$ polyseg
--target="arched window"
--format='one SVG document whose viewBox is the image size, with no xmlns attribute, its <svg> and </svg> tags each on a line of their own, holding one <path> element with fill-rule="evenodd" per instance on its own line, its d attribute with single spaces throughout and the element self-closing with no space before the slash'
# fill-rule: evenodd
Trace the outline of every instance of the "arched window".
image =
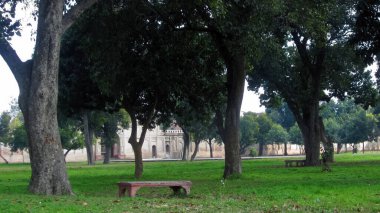
<svg viewBox="0 0 380 213">
<path fill-rule="evenodd" d="M 157 149 L 156 145 L 153 145 L 152 148 L 152 158 L 157 158 Z"/>
</svg>

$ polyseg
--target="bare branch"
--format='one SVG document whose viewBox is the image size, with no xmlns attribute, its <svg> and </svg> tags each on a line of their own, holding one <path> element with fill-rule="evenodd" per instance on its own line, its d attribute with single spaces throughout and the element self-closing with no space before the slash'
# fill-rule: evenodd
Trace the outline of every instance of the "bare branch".
<svg viewBox="0 0 380 213">
<path fill-rule="evenodd" d="M 24 62 L 21 61 L 21 60 L 15 51 L 7 40 L 3 39 L 4 40 L 0 41 L 0 54 L 8 65 L 10 69 L 18 82 L 22 77 L 23 70 L 22 70 L 24 67 Z"/>
<path fill-rule="evenodd" d="M 62 22 L 62 32 L 64 32 L 69 28 L 83 12 L 92 6 L 100 0 L 82 0 L 76 5 L 71 8 L 64 16 Z"/>
</svg>

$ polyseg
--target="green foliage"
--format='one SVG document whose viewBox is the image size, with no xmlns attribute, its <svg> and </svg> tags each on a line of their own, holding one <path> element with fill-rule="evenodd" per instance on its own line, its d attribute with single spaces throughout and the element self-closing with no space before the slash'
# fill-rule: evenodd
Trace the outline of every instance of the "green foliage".
<svg viewBox="0 0 380 213">
<path fill-rule="evenodd" d="M 67 118 L 66 119 L 60 118 L 61 119 L 59 127 L 60 135 L 62 146 L 65 149 L 69 151 L 72 150 L 80 149 L 84 147 L 84 136 L 80 129 L 80 122 L 77 122 L 79 121 L 73 119 Z"/>
<path fill-rule="evenodd" d="M 24 125 L 23 116 L 20 110 L 17 105 L 17 102 L 13 102 L 11 105 L 11 112 L 3 112 L 0 118 L 0 142 L 4 142 L 10 147 L 12 152 L 15 152 L 19 150 L 24 150 L 28 148 L 28 140 L 26 130 Z"/>
<path fill-rule="evenodd" d="M 379 133 L 378 126 L 378 121 L 377 117 L 373 114 L 371 110 L 364 110 L 361 106 L 355 105 L 354 100 L 348 100 L 344 101 L 340 101 L 336 102 L 332 101 L 322 106 L 322 110 L 321 113 L 323 117 L 326 128 L 327 135 L 336 143 L 352 143 L 356 144 L 365 141 L 373 141 L 377 137 Z"/>
<path fill-rule="evenodd" d="M 10 128 L 9 126 L 11 121 L 11 117 L 8 112 L 2 112 L 1 116 L 0 117 L 0 142 L 5 143 L 9 142 L 10 132 Z"/>
<path fill-rule="evenodd" d="M 295 125 L 291 127 L 289 131 L 289 141 L 294 144 L 302 145 L 303 143 L 303 139 L 302 134 L 298 126 L 299 125 Z"/>
<path fill-rule="evenodd" d="M 4 39 L 8 40 L 12 39 L 10 38 L 15 35 L 15 34 L 20 36 L 20 21 L 15 19 L 15 13 L 17 4 L 18 4 L 23 1 L 21 0 L 2 0 L 0 3 L 0 41 Z"/>
<path fill-rule="evenodd" d="M 371 1 L 363 0 L 359 0 L 356 5 L 355 12 L 355 21 L 353 24 L 353 32 L 351 39 L 352 43 L 356 44 L 356 48 L 359 53 L 365 57 L 368 64 L 372 64 L 376 56 L 378 61 L 380 60 L 379 53 L 380 55 L 380 33 L 378 29 L 380 28 L 380 1 L 376 0 Z M 379 72 L 376 74 L 379 75 Z"/>
<path fill-rule="evenodd" d="M 97 112 L 95 116 L 96 116 L 98 120 L 98 125 L 96 130 L 95 128 L 95 134 L 99 137 L 101 138 L 101 144 L 111 147 L 114 144 L 118 143 L 120 139 L 118 133 L 118 131 L 128 128 L 129 128 L 130 122 L 130 118 L 125 110 L 121 110 L 118 112 L 111 113 L 103 112 Z"/>
<path fill-rule="evenodd" d="M 257 143 L 257 137 L 259 133 L 259 125 L 257 121 L 257 115 L 251 112 L 246 112 L 248 113 L 244 113 L 243 117 L 241 117 L 240 124 L 240 133 L 241 131 L 240 140 L 240 154 L 244 154 L 247 148 L 252 145 L 256 143 Z"/>
<path fill-rule="evenodd" d="M 116 183 L 120 181 L 134 180 L 132 173 L 134 164 L 128 163 L 121 163 L 106 165 L 99 164 L 89 167 L 84 163 L 67 163 L 68 173 L 76 196 L 40 196 L 27 193 L 27 181 L 30 175 L 30 164 L 0 164 L 0 212 L 23 212 L 27 209 L 33 212 L 250 212 L 254 211 L 267 212 L 380 212 L 377 195 L 380 189 L 380 182 L 379 153 L 373 153 L 368 154 L 343 154 L 336 157 L 336 163 L 331 164 L 332 173 L 322 173 L 320 167 L 284 168 L 284 158 L 274 159 L 266 159 L 244 160 L 242 165 L 245 172 L 239 179 L 229 180 L 222 184 L 220 175 L 223 170 L 224 161 L 168 162 L 146 162 L 144 170 L 145 174 L 142 180 L 191 180 L 193 184 L 190 196 L 173 196 L 170 188 L 141 188 L 138 192 L 136 198 L 120 198 L 116 197 L 117 190 Z"/>
<path fill-rule="evenodd" d="M 275 122 L 279 124 L 284 128 L 287 130 L 288 130 L 295 124 L 295 120 L 293 115 L 291 111 L 286 103 L 282 102 L 280 106 L 272 108 L 268 108 L 267 107 L 266 112 L 271 119 Z"/>
<path fill-rule="evenodd" d="M 250 151 L 249 156 L 254 157 L 258 156 L 258 155 L 257 151 L 255 147 L 251 147 L 253 148 L 250 148 Z"/>
<path fill-rule="evenodd" d="M 284 143 L 288 142 L 288 140 L 289 136 L 287 132 L 281 125 L 277 124 L 273 124 L 271 128 L 268 132 L 266 136 L 266 139 L 268 143 Z"/>
</svg>

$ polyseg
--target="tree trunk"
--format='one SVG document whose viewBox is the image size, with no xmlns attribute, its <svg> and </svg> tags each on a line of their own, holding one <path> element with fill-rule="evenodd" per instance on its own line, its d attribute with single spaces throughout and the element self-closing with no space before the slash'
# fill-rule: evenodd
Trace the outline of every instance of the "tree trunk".
<svg viewBox="0 0 380 213">
<path fill-rule="evenodd" d="M 212 143 L 212 139 L 209 139 L 208 143 L 210 151 L 210 158 L 213 158 L 213 152 Z"/>
<path fill-rule="evenodd" d="M 67 175 L 62 147 L 59 135 L 57 117 L 58 69 L 61 38 L 62 32 L 69 28 L 81 14 L 85 10 L 97 2 L 97 0 L 87 0 L 81 1 L 70 9 L 65 15 L 65 19 L 62 19 L 64 1 L 58 0 L 40 0 L 38 4 L 38 20 L 35 50 L 33 59 L 26 62 L 22 62 L 7 40 L 0 40 L 0 53 L 10 68 L 18 84 L 20 90 L 19 103 L 24 116 L 25 125 L 27 132 L 32 174 L 29 184 L 29 191 L 34 194 L 53 195 L 73 194 L 71 188 Z"/>
<path fill-rule="evenodd" d="M 310 127 L 311 131 L 307 131 L 303 132 L 302 133 L 304 140 L 304 146 L 306 158 L 306 165 L 309 166 L 316 166 L 320 165 L 319 159 L 320 153 L 320 141 L 319 134 L 317 129 L 315 125 Z"/>
<path fill-rule="evenodd" d="M 199 145 L 201 141 L 200 140 L 196 140 L 195 143 L 195 147 L 193 153 L 191 157 L 191 161 L 193 161 L 195 158 L 199 150 Z"/>
<path fill-rule="evenodd" d="M 259 151 L 258 156 L 263 156 L 264 152 L 264 144 L 263 143 L 259 143 Z"/>
<path fill-rule="evenodd" d="M 0 152 L 0 157 L 3 159 L 6 164 L 9 164 L 9 162 L 3 157 L 1 153 Z"/>
<path fill-rule="evenodd" d="M 141 150 L 143 145 L 148 127 L 154 115 L 155 108 L 155 104 L 151 109 L 147 119 L 143 125 L 139 140 L 138 142 L 137 139 L 137 120 L 136 115 L 133 110 L 126 108 L 131 118 L 131 135 L 128 142 L 130 143 L 133 149 L 135 157 L 135 178 L 139 179 L 140 178 L 142 177 L 143 171 L 143 167 L 142 150 Z"/>
<path fill-rule="evenodd" d="M 143 173 L 143 162 L 141 146 L 138 144 L 132 146 L 134 152 L 135 158 L 135 174 L 134 174 L 137 179 L 141 178 Z"/>
<path fill-rule="evenodd" d="M 362 142 L 363 147 L 362 151 L 364 155 L 365 152 L 365 142 Z"/>
<path fill-rule="evenodd" d="M 88 113 L 87 111 L 83 113 L 84 132 L 85 138 L 85 144 L 87 156 L 87 161 L 88 165 L 95 165 L 92 140 L 93 136 L 93 131 L 90 126 L 89 124 L 88 117 Z"/>
<path fill-rule="evenodd" d="M 240 113 L 242 101 L 244 93 L 246 70 L 245 63 L 246 65 L 245 51 L 240 42 L 240 38 L 233 38 L 230 40 L 226 40 L 219 35 L 213 34 L 212 37 L 220 54 L 225 62 L 227 69 L 227 104 L 224 119 L 224 125 L 218 122 L 218 128 L 225 145 L 225 168 L 223 177 L 227 178 L 231 176 L 239 176 L 242 172 L 240 152 Z"/>
<path fill-rule="evenodd" d="M 103 164 L 108 164 L 110 163 L 111 153 L 112 146 L 108 143 L 106 143 L 105 146 L 105 152 L 104 157 Z"/>
<path fill-rule="evenodd" d="M 320 148 L 321 134 L 319 114 L 319 100 L 318 96 L 314 95 L 309 95 L 315 97 L 310 99 L 310 104 L 306 105 L 301 109 L 293 103 L 287 102 L 289 107 L 292 112 L 299 127 L 301 131 L 304 143 L 304 147 L 306 158 L 306 166 L 315 166 L 320 165 Z"/>
<path fill-rule="evenodd" d="M 66 158 L 68 154 L 71 150 L 72 149 L 70 149 L 66 150 L 66 152 L 64 154 L 64 160 L 66 164 Z"/>
<path fill-rule="evenodd" d="M 319 126 L 320 132 L 320 137 L 324 147 L 324 151 L 328 154 L 325 154 L 325 159 L 327 163 L 331 163 L 334 162 L 334 148 L 332 140 L 326 135 L 326 133 L 322 117 L 319 117 L 319 122 L 320 128 Z"/>
<path fill-rule="evenodd" d="M 337 146 L 337 154 L 340 154 L 341 150 L 343 146 L 343 144 L 342 143 L 338 143 Z"/>
<path fill-rule="evenodd" d="M 10 164 L 9 163 L 2 155 L 2 148 L 0 143 L 0 157 L 3 159 L 6 164 Z"/>
<path fill-rule="evenodd" d="M 190 142 L 190 135 L 183 127 L 182 129 L 184 133 L 183 136 L 184 143 L 183 150 L 182 161 L 188 161 L 189 159 Z"/>
<path fill-rule="evenodd" d="M 284 145 L 284 156 L 288 156 L 287 147 L 287 142 L 285 142 Z"/>
<path fill-rule="evenodd" d="M 20 107 L 24 115 L 28 136 L 32 173 L 29 185 L 29 189 L 32 193 L 37 194 L 50 195 L 73 194 L 67 175 L 62 147 L 59 135 L 57 117 L 58 73 L 59 57 L 61 38 L 61 25 L 63 10 L 63 1 L 59 0 L 41 0 L 39 3 L 39 12 L 36 43 L 32 69 L 30 75 L 30 81 L 20 87 Z"/>
</svg>

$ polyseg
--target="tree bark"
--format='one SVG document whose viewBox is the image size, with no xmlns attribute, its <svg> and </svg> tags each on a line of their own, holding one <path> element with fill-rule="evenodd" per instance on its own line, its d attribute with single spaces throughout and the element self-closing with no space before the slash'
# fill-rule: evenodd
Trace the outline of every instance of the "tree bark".
<svg viewBox="0 0 380 213">
<path fill-rule="evenodd" d="M 69 20 L 65 17 L 63 20 L 63 5 L 64 1 L 58 0 L 40 0 L 38 6 L 38 19 L 36 43 L 33 61 L 22 62 L 12 47 L 4 40 L 0 41 L 0 53 L 10 68 L 17 81 L 20 90 L 19 101 L 20 107 L 23 113 L 28 136 L 30 157 L 32 174 L 29 184 L 29 191 L 34 194 L 53 195 L 73 194 L 67 175 L 64 161 L 64 157 L 58 130 L 57 114 L 58 72 L 59 58 L 62 29 L 62 20 L 66 23 L 64 29 L 68 28 L 82 12 L 94 4 L 98 0 L 84 0 L 71 8 L 76 13 L 71 15 Z"/>
<path fill-rule="evenodd" d="M 141 178 L 143 173 L 143 169 L 142 148 L 149 125 L 151 122 L 154 116 L 155 112 L 156 104 L 158 100 L 156 98 L 156 103 L 152 106 L 146 120 L 142 127 L 142 130 L 140 136 L 139 141 L 137 141 L 137 120 L 135 112 L 127 107 L 126 108 L 126 109 L 130 116 L 131 120 L 131 135 L 128 142 L 130 143 L 133 149 L 135 157 L 135 178 L 139 179 L 140 178 Z"/>
<path fill-rule="evenodd" d="M 259 151 L 258 156 L 263 156 L 264 152 L 264 144 L 263 143 L 259 143 Z"/>
<path fill-rule="evenodd" d="M 241 176 L 242 170 L 240 152 L 240 111 L 244 92 L 246 72 L 245 65 L 246 61 L 245 60 L 244 48 L 240 48 L 235 41 L 226 40 L 217 35 L 213 35 L 213 39 L 227 67 L 227 105 L 224 120 L 224 125 L 220 122 L 221 118 L 218 118 L 218 123 L 217 125 L 223 141 L 225 145 L 225 168 L 223 177 L 226 178 L 233 176 Z"/>
<path fill-rule="evenodd" d="M 208 142 L 209 147 L 210 151 L 210 158 L 213 158 L 213 152 L 212 143 L 212 139 L 209 139 Z"/>
<path fill-rule="evenodd" d="M 41 0 L 39 4 L 39 12 L 36 43 L 30 82 L 30 84 L 20 88 L 20 107 L 24 115 L 28 136 L 32 173 L 29 185 L 29 189 L 32 193 L 50 195 L 73 194 L 67 175 L 62 148 L 59 135 L 57 118 L 58 72 L 59 58 L 61 35 L 61 25 L 63 10 L 63 1 L 57 0 L 51 1 Z"/>
<path fill-rule="evenodd" d="M 200 140 L 196 140 L 195 143 L 195 147 L 193 153 L 191 157 L 191 161 L 193 161 L 195 158 L 199 150 L 199 145 L 201 141 Z"/>
<path fill-rule="evenodd" d="M 313 101 L 314 104 L 310 104 L 302 109 L 302 113 L 299 113 L 299 109 L 295 107 L 295 106 L 288 102 L 288 105 L 295 117 L 297 123 L 300 128 L 303 138 L 304 142 L 304 146 L 306 158 L 306 166 L 316 166 L 320 164 L 319 158 L 320 156 L 320 144 L 321 138 L 320 140 L 321 133 L 320 135 L 319 112 L 319 108 L 318 101 Z"/>
<path fill-rule="evenodd" d="M 105 143 L 105 152 L 103 162 L 103 164 L 108 164 L 110 163 L 111 153 L 112 146 L 108 143 Z"/>
<path fill-rule="evenodd" d="M 287 147 L 287 142 L 285 142 L 284 145 L 284 156 L 288 156 Z"/>
<path fill-rule="evenodd" d="M 134 144 L 136 145 L 132 145 L 133 151 L 134 151 L 135 159 L 135 174 L 134 174 L 137 179 L 141 178 L 143 173 L 143 162 L 141 146 L 138 144 Z"/>
<path fill-rule="evenodd" d="M 189 132 L 185 131 L 187 130 L 181 127 L 184 133 L 183 136 L 184 143 L 183 150 L 182 161 L 188 161 L 189 159 L 190 142 L 190 136 Z"/>
<path fill-rule="evenodd" d="M 85 139 L 85 144 L 87 156 L 87 161 L 88 165 L 95 165 L 92 140 L 93 136 L 93 131 L 89 124 L 88 116 L 88 112 L 86 110 L 83 114 L 84 131 Z"/>
</svg>

